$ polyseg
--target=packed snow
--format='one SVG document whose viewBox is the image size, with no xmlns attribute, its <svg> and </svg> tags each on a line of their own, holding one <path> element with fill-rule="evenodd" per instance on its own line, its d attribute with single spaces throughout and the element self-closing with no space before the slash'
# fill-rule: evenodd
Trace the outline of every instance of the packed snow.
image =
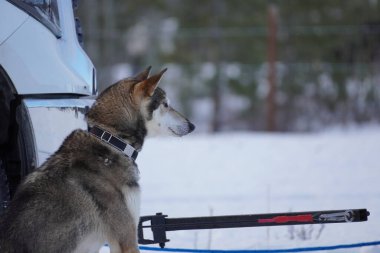
<svg viewBox="0 0 380 253">
<path fill-rule="evenodd" d="M 159 211 L 172 217 L 247 214 L 274 212 L 326 210 L 366 208 L 371 212 L 368 222 L 345 224 L 312 225 L 229 229 L 180 231 L 167 233 L 170 241 L 166 246 L 170 248 L 214 249 L 278 249 L 298 247 L 307 247 L 375 241 L 380 239 L 380 189 L 379 185 L 380 173 L 380 127 L 373 126 L 358 129 L 332 130 L 321 133 L 234 133 L 211 135 L 195 134 L 181 138 L 157 138 L 147 140 L 143 150 L 137 160 L 140 170 L 143 195 L 141 215 L 152 215 Z M 353 250 L 340 250 L 337 252 L 380 252 L 377 246 Z M 103 248 L 100 252 L 109 252 L 108 248 Z"/>
</svg>

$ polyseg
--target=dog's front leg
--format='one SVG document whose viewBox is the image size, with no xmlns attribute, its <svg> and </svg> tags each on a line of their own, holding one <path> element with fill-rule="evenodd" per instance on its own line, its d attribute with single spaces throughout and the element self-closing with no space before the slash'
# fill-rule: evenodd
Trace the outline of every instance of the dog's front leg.
<svg viewBox="0 0 380 253">
<path fill-rule="evenodd" d="M 135 242 L 134 244 L 128 243 L 123 243 L 125 242 L 120 243 L 115 241 L 114 243 L 110 243 L 110 253 L 138 253 L 140 252 L 137 244 Z"/>
<path fill-rule="evenodd" d="M 141 252 L 139 250 L 136 229 L 131 223 L 129 230 L 128 228 L 126 232 L 127 233 L 123 234 L 127 236 L 122 236 L 119 240 L 117 239 L 109 240 L 110 252 L 111 253 L 137 253 Z"/>
<path fill-rule="evenodd" d="M 122 253 L 120 244 L 119 243 L 117 240 L 111 240 L 113 241 L 109 241 L 110 253 Z"/>
<path fill-rule="evenodd" d="M 139 253 L 138 241 L 137 234 L 137 226 L 133 225 L 135 224 L 130 224 L 127 229 L 127 236 L 120 242 L 121 250 L 122 253 Z"/>
</svg>

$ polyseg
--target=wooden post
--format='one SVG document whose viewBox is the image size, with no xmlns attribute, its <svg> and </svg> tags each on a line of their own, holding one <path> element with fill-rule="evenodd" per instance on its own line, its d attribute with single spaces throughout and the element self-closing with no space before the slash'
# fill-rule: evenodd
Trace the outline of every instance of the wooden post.
<svg viewBox="0 0 380 253">
<path fill-rule="evenodd" d="M 268 77 L 268 83 L 269 87 L 266 102 L 266 131 L 276 131 L 277 127 L 276 122 L 276 69 L 277 47 L 276 43 L 277 31 L 277 10 L 274 4 L 270 4 L 268 7 L 268 39 L 267 43 Z"/>
</svg>

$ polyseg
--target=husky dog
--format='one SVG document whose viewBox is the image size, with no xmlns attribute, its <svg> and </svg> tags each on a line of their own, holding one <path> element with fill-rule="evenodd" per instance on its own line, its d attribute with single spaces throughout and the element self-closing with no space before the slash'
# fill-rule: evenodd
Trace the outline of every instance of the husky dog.
<svg viewBox="0 0 380 253">
<path fill-rule="evenodd" d="M 12 202 L 0 221 L 0 253 L 7 253 L 95 253 L 103 244 L 108 243 L 112 253 L 139 253 L 137 241 L 137 227 L 139 219 L 139 173 L 135 160 L 137 152 L 141 150 L 146 136 L 161 134 L 183 136 L 194 130 L 194 125 L 170 106 L 164 91 L 157 86 L 166 69 L 155 75 L 149 77 L 150 67 L 136 76 L 122 80 L 106 89 L 97 99 L 87 114 L 89 131 L 75 130 L 65 140 L 56 153 L 51 156 L 39 169 L 29 175 L 19 187 Z"/>
</svg>

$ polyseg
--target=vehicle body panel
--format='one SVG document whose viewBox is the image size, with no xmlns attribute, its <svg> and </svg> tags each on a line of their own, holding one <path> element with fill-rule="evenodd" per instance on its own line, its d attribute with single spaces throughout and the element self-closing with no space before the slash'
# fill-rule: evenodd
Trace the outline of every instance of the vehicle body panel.
<svg viewBox="0 0 380 253">
<path fill-rule="evenodd" d="M 0 64 L 6 71 L 10 77 L 19 94 L 70 94 L 92 95 L 95 91 L 95 83 L 94 66 L 78 42 L 76 36 L 75 23 L 71 1 L 58 1 L 60 5 L 59 9 L 62 34 L 61 38 L 57 38 L 48 28 L 35 19 L 29 16 L 26 20 L 22 21 L 22 17 L 27 14 L 5 0 L 0 2 L 0 10 L 6 9 L 13 13 L 19 25 L 4 23 L 0 27 L 6 38 L 0 46 Z"/>
<path fill-rule="evenodd" d="M 0 18 L 0 45 L 20 27 L 26 20 L 29 16 L 24 12 L 16 8 L 12 5 L 7 2 L 3 1 L 0 4 L 1 13 Z"/>
<path fill-rule="evenodd" d="M 37 168 L 52 154 L 57 150 L 67 135 L 71 133 L 75 129 L 81 128 L 82 129 L 87 129 L 87 124 L 85 120 L 85 113 L 94 102 L 94 98 L 88 97 L 78 99 L 25 99 L 24 102 L 28 111 L 31 120 L 34 136 L 35 146 L 37 157 Z"/>
</svg>

